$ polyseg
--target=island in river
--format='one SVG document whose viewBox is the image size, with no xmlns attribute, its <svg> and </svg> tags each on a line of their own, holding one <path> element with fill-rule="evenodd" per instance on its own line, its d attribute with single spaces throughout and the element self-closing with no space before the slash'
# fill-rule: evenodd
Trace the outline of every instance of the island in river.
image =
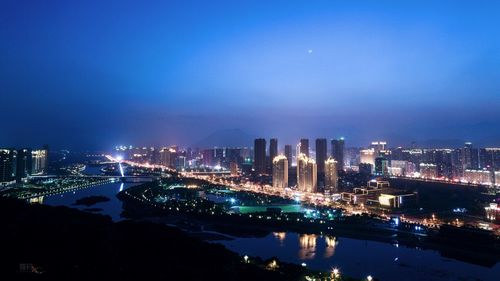
<svg viewBox="0 0 500 281">
<path fill-rule="evenodd" d="M 79 206 L 77 205 L 83 205 L 89 207 L 102 202 L 107 202 L 111 199 L 105 196 L 92 195 L 94 196 L 89 196 L 78 199 L 77 199 L 73 205 Z"/>
</svg>

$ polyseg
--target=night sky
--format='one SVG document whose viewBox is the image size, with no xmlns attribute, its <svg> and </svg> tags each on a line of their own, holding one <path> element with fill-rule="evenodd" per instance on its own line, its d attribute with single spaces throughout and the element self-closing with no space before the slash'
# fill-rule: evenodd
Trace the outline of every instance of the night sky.
<svg viewBox="0 0 500 281">
<path fill-rule="evenodd" d="M 0 146 L 40 146 L 47 143 L 56 148 L 87 149 L 107 148 L 121 144 L 151 145 L 194 144 L 215 132 L 238 128 L 247 136 L 278 137 L 282 146 L 284 142 L 295 143 L 301 137 L 346 137 L 348 145 L 366 145 L 370 140 L 384 139 L 393 145 L 406 145 L 413 141 L 425 143 L 430 140 L 456 142 L 469 140 L 479 145 L 500 146 L 500 1 L 400 1 L 317 1 L 242 1 L 42 1 L 2 0 L 0 6 Z"/>
</svg>

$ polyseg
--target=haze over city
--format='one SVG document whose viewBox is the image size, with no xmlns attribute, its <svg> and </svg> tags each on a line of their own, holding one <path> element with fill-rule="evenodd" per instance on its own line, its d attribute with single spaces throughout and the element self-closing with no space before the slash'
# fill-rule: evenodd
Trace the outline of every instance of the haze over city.
<svg viewBox="0 0 500 281">
<path fill-rule="evenodd" d="M 297 281 L 440 281 L 465 280 L 499 281 L 500 263 L 500 0 L 254 0 L 1 0 L 0 9 L 0 199 L 1 280 L 18 281 L 70 280 Z"/>
<path fill-rule="evenodd" d="M 17 122 L 4 122 L 0 142 L 5 145 L 28 146 L 49 142 L 53 147 L 79 149 L 101 149 L 116 145 L 161 145 L 179 143 L 195 145 L 211 134 L 234 134 L 251 144 L 254 136 L 276 137 L 289 144 L 302 137 L 346 137 L 350 145 L 364 145 L 375 139 L 387 139 L 394 145 L 408 145 L 413 141 L 429 146 L 449 145 L 460 146 L 466 140 L 482 146 L 498 145 L 500 135 L 500 70 L 499 1 L 157 1 L 141 4 L 135 1 L 3 1 L 0 5 L 0 84 L 2 89 L 0 118 Z"/>
</svg>

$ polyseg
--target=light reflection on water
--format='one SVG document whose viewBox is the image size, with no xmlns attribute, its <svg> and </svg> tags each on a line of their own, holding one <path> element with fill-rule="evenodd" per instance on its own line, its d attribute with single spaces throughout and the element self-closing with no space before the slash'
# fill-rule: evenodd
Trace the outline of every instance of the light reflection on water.
<svg viewBox="0 0 500 281">
<path fill-rule="evenodd" d="M 273 232 L 273 235 L 277 238 L 281 245 L 282 245 L 284 241 L 286 238 L 286 232 Z"/>
<path fill-rule="evenodd" d="M 298 255 L 301 260 L 309 260 L 314 258 L 316 254 L 316 242 L 317 236 L 314 234 L 303 234 L 299 236 L 300 246 L 299 254 Z"/>
<path fill-rule="evenodd" d="M 115 182 L 91 187 L 74 191 L 53 195 L 52 195 L 37 199 L 45 204 L 53 206 L 66 206 L 83 210 L 89 208 L 93 208 L 102 209 L 95 213 L 111 216 L 113 220 L 117 221 L 122 219 L 120 215 L 122 211 L 122 203 L 116 196 L 117 193 L 133 186 L 137 185 L 137 183 L 129 183 Z M 84 197 L 88 197 L 89 196 L 104 196 L 110 199 L 110 201 L 97 203 L 89 207 L 81 205 L 77 206 L 73 205 L 75 201 Z"/>
<path fill-rule="evenodd" d="M 335 249 L 338 244 L 336 237 L 330 236 L 324 236 L 325 240 L 326 246 L 324 254 L 324 258 L 329 258 L 333 256 L 335 252 Z"/>
<path fill-rule="evenodd" d="M 324 239 L 325 247 L 323 258 L 329 258 L 333 256 L 335 252 L 335 248 L 338 244 L 336 237 L 327 235 L 321 236 L 314 234 L 299 234 L 299 240 L 300 248 L 298 254 L 299 259 L 304 260 L 309 260 L 314 258 L 316 254 L 316 247 L 318 239 Z M 280 241 L 282 244 L 287 233 L 283 232 L 281 234 L 284 238 Z"/>
<path fill-rule="evenodd" d="M 496 280 L 500 273 L 500 263 L 490 268 L 442 257 L 439 252 L 432 250 L 420 250 L 399 245 L 399 247 L 386 243 L 331 236 L 311 234 L 299 234 L 291 232 L 277 232 L 261 238 L 237 238 L 233 240 L 218 241 L 229 249 L 244 255 L 259 256 L 265 259 L 276 257 L 282 261 L 291 262 L 298 264 L 305 262 L 312 269 L 329 271 L 333 268 L 340 268 L 341 272 L 351 277 L 362 278 L 370 274 L 380 280 L 429 280 L 433 281 L 452 280 Z"/>
</svg>

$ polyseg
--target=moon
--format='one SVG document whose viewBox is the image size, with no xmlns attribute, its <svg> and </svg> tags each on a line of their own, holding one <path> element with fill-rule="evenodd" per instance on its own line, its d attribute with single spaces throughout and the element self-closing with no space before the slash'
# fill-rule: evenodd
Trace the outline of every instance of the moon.
<svg viewBox="0 0 500 281">
<path fill-rule="evenodd" d="M 310 54 L 312 54 L 313 50 L 311 49 L 309 49 L 308 52 Z"/>
</svg>

